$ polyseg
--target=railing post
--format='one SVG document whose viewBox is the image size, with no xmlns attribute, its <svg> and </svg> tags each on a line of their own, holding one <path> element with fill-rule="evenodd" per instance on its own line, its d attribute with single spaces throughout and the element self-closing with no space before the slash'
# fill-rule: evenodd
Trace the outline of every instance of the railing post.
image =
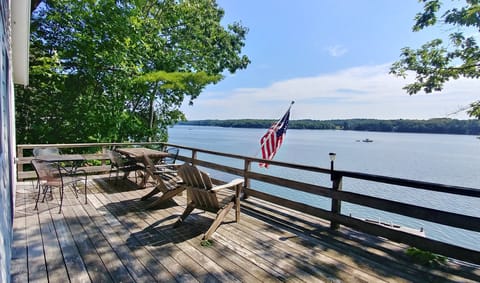
<svg viewBox="0 0 480 283">
<path fill-rule="evenodd" d="M 17 146 L 17 160 L 16 158 L 17 168 L 17 180 L 22 181 L 23 181 L 23 179 L 19 179 L 18 176 L 24 171 L 24 167 L 23 164 L 20 163 L 19 160 L 20 159 L 23 157 L 23 147 L 21 147 Z"/>
<path fill-rule="evenodd" d="M 332 191 L 341 191 L 342 189 L 342 176 L 335 174 L 334 167 L 334 162 L 336 157 L 336 153 L 329 153 L 330 163 L 330 178 L 332 182 Z M 341 201 L 334 198 L 336 196 L 332 196 L 331 211 L 333 214 L 337 214 L 337 215 L 341 214 Z M 332 220 L 330 224 L 330 228 L 334 230 L 338 229 L 339 228 L 339 224 Z"/>
<path fill-rule="evenodd" d="M 196 150 L 192 150 L 192 154 L 191 163 L 193 165 L 195 165 L 195 161 L 197 158 L 197 152 Z"/>
<path fill-rule="evenodd" d="M 107 148 L 106 146 L 102 146 L 102 153 L 105 157 L 107 154 Z M 101 164 L 102 166 L 106 165 L 106 160 L 104 159 L 102 159 Z"/>
<path fill-rule="evenodd" d="M 341 191 L 342 189 L 342 176 L 334 174 L 333 175 L 332 186 L 332 190 L 335 191 Z M 332 197 L 331 212 L 335 214 L 341 214 L 341 201 L 336 199 Z M 331 221 L 330 226 L 331 229 L 335 230 L 339 228 L 339 224 L 334 221 Z"/>
<path fill-rule="evenodd" d="M 244 162 L 244 181 L 241 199 L 247 199 L 248 197 L 248 196 L 245 191 L 245 188 L 250 188 L 250 180 L 247 176 L 251 169 L 251 160 L 247 159 L 245 159 Z"/>
</svg>

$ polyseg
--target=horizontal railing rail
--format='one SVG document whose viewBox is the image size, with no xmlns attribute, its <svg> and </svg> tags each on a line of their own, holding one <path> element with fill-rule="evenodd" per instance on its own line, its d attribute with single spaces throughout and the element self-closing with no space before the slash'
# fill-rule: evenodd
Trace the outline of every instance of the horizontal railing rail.
<svg viewBox="0 0 480 283">
<path fill-rule="evenodd" d="M 111 168 L 107 165 L 108 155 L 106 154 L 108 149 L 116 147 L 143 146 L 163 146 L 163 143 L 157 142 L 138 142 L 134 143 L 85 143 L 63 144 L 21 144 L 17 145 L 17 154 L 16 158 L 17 170 L 17 180 L 31 179 L 36 177 L 34 170 L 26 170 L 25 165 L 29 165 L 33 158 L 33 149 L 38 148 L 56 148 L 65 153 L 75 152 L 76 153 L 83 153 L 84 157 L 89 161 L 97 161 L 101 164 L 84 167 L 88 174 L 93 174 L 105 172 Z"/>
<path fill-rule="evenodd" d="M 396 230 L 347 215 L 342 214 L 342 202 L 347 202 L 353 204 L 440 224 L 480 233 L 480 217 L 440 210 L 342 190 L 343 177 L 373 182 L 441 193 L 448 193 L 453 195 L 480 198 L 480 189 L 432 183 L 370 174 L 329 169 L 294 163 L 275 161 L 268 161 L 258 158 L 226 153 L 180 145 L 167 143 L 149 142 L 146 143 L 110 143 L 62 144 L 48 145 L 42 144 L 17 146 L 18 168 L 18 178 L 22 179 L 29 174 L 23 170 L 23 165 L 29 163 L 32 157 L 27 153 L 37 147 L 57 147 L 61 149 L 88 149 L 97 148 L 98 152 L 91 156 L 103 161 L 107 159 L 104 154 L 108 148 L 119 146 L 162 146 L 177 147 L 181 149 L 178 160 L 215 170 L 243 177 L 244 181 L 244 192 L 246 196 L 259 198 L 279 205 L 330 221 L 332 230 L 342 225 L 371 234 L 383 237 L 436 253 L 474 263 L 480 264 L 480 251 L 466 248 L 413 234 L 400 230 Z M 251 186 L 252 180 L 283 187 L 331 199 L 331 210 L 324 209 L 265 193 Z M 251 164 L 265 162 L 273 166 L 305 171 L 327 175 L 331 181 L 324 185 L 314 184 L 252 171 Z M 243 162 L 243 168 L 230 166 L 223 163 L 211 161 L 208 155 L 236 160 Z M 208 156 L 201 159 L 197 156 L 200 153 Z M 191 152 L 186 155 L 184 151 Z"/>
</svg>

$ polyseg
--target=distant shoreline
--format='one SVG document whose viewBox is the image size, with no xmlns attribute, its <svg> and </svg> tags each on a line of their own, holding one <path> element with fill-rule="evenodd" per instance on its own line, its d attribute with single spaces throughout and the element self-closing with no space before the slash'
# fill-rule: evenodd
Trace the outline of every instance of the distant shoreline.
<svg viewBox="0 0 480 283">
<path fill-rule="evenodd" d="M 463 120 L 444 118 L 437 118 L 425 120 L 402 119 L 390 120 L 368 119 L 348 119 L 326 120 L 311 120 L 307 119 L 301 120 L 290 120 L 289 125 L 289 129 L 305 129 L 328 130 L 342 130 L 365 131 L 408 133 L 423 133 L 446 134 L 471 135 L 480 135 L 480 120 Z M 176 125 L 214 126 L 236 128 L 268 128 L 277 120 L 259 119 L 229 119 L 227 120 L 196 120 L 180 122 Z"/>
</svg>

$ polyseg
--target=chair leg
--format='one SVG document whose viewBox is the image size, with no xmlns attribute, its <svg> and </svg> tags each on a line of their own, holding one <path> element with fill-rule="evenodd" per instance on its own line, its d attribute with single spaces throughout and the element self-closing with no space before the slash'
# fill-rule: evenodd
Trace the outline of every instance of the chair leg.
<svg viewBox="0 0 480 283">
<path fill-rule="evenodd" d="M 44 186 L 43 194 L 42 203 L 44 202 L 46 197 L 46 192 L 47 194 L 49 187 L 51 192 L 51 187 L 49 186 Z"/>
<path fill-rule="evenodd" d="M 62 209 L 63 202 L 64 192 L 64 188 L 63 186 L 59 188 L 60 190 L 60 202 L 59 213 L 61 213 Z"/>
<path fill-rule="evenodd" d="M 189 214 L 193 211 L 195 207 L 194 204 L 188 204 L 186 208 L 182 215 L 179 218 L 176 222 L 173 227 L 176 228 L 180 226 Z"/>
<path fill-rule="evenodd" d="M 76 181 L 72 183 L 73 191 L 74 193 L 76 198 L 78 199 L 78 192 L 77 185 L 77 181 Z"/>
<path fill-rule="evenodd" d="M 222 209 L 217 213 L 217 217 L 216 218 L 208 230 L 205 234 L 203 238 L 203 240 L 208 240 L 210 237 L 216 230 L 223 221 L 223 220 L 227 214 L 234 205 L 234 202 L 230 202 Z"/>
<path fill-rule="evenodd" d="M 240 199 L 239 197 L 235 197 L 234 202 L 235 200 L 235 222 L 239 222 L 240 220 Z"/>
<path fill-rule="evenodd" d="M 177 190 L 173 189 L 175 190 L 171 190 L 164 193 L 162 195 L 158 200 L 156 200 L 148 205 L 146 208 L 149 209 L 154 207 L 170 199 L 171 199 L 179 193 L 181 192 L 181 190 Z"/>
<path fill-rule="evenodd" d="M 85 176 L 85 184 L 84 188 L 85 200 L 85 204 L 88 204 L 87 199 L 87 176 Z"/>
<path fill-rule="evenodd" d="M 34 210 L 37 210 L 38 208 L 38 202 L 40 197 L 41 187 L 40 183 L 41 182 L 37 181 L 37 185 L 36 186 L 38 190 L 36 201 L 35 205 Z"/>
<path fill-rule="evenodd" d="M 142 199 L 140 200 L 144 200 L 148 199 L 153 196 L 161 192 L 160 191 L 156 186 L 154 189 L 144 196 L 140 198 Z"/>
</svg>

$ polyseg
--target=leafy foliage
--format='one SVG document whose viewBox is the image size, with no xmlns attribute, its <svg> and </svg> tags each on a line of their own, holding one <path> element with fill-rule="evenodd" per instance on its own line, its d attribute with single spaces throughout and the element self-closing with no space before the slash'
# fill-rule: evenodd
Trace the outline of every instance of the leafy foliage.
<svg viewBox="0 0 480 283">
<path fill-rule="evenodd" d="M 447 258 L 444 256 L 438 255 L 428 251 L 424 251 L 414 247 L 411 247 L 406 250 L 406 253 L 413 261 L 422 265 L 429 266 L 436 266 L 447 263 Z"/>
<path fill-rule="evenodd" d="M 200 246 L 207 247 L 212 247 L 214 244 L 215 243 L 211 240 L 202 240 L 200 244 L 202 245 Z"/>
<path fill-rule="evenodd" d="M 480 78 L 480 50 L 476 38 L 480 29 L 480 0 L 466 0 L 462 7 L 448 9 L 443 14 L 439 15 L 442 4 L 439 0 L 418 0 L 424 3 L 424 10 L 416 15 L 413 31 L 420 31 L 428 27 L 440 24 L 439 20 L 452 31 L 448 39 L 449 43 L 444 43 L 442 39 L 435 39 L 422 45 L 418 50 L 408 47 L 402 49 L 400 59 L 391 66 L 390 73 L 403 77 L 407 76 L 408 71 L 413 71 L 416 75 L 415 81 L 404 87 L 409 95 L 415 94 L 422 90 L 428 93 L 442 90 L 445 82 L 462 77 L 476 79 Z M 468 114 L 472 117 L 480 118 L 480 101 L 476 101 L 466 108 Z M 470 31 L 474 31 L 474 35 L 466 36 Z"/>
<path fill-rule="evenodd" d="M 114 0 L 92 1 L 44 0 L 32 14 L 30 65 L 32 69 L 29 87 L 16 89 L 17 141 L 23 143 L 101 142 L 142 141 L 150 140 L 166 141 L 168 127 L 185 118 L 179 107 L 187 98 L 191 105 L 200 94 L 206 85 L 220 81 L 224 71 L 234 72 L 247 67 L 249 59 L 240 53 L 248 30 L 236 22 L 224 28 L 220 23 L 225 12 L 212 0 Z"/>
<path fill-rule="evenodd" d="M 480 134 L 480 121 L 476 120 L 460 120 L 444 118 L 436 118 L 438 119 L 420 120 L 410 120 L 406 119 L 392 120 L 362 119 L 330 120 L 293 120 L 289 122 L 289 129 L 315 129 L 319 130 L 324 129 L 348 130 L 361 131 L 394 132 L 432 133 L 453 134 L 465 134 L 476 135 Z M 184 125 L 213 126 L 222 127 L 247 128 L 259 128 L 268 129 L 276 120 L 240 119 L 238 120 L 199 120 L 178 123 Z"/>
</svg>

